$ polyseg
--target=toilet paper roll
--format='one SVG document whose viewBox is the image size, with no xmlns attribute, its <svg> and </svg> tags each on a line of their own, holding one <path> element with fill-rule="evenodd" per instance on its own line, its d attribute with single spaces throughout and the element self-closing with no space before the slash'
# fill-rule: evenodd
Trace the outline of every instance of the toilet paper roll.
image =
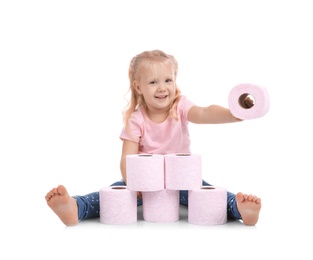
<svg viewBox="0 0 313 260">
<path fill-rule="evenodd" d="M 270 100 L 268 92 L 266 88 L 255 85 L 249 84 L 240 84 L 231 89 L 229 94 L 228 101 L 229 108 L 231 112 L 236 118 L 245 119 L 252 119 L 259 118 L 265 115 L 269 111 L 270 105 Z M 254 105 L 250 108 L 244 104 L 244 99 L 248 96 L 254 101 Z"/>
<path fill-rule="evenodd" d="M 142 192 L 142 200 L 143 218 L 145 221 L 156 222 L 173 222 L 179 220 L 179 191 L 173 190 L 160 190 L 162 191 L 146 192 Z"/>
<path fill-rule="evenodd" d="M 131 191 L 125 186 L 112 186 L 106 187 L 100 189 L 99 193 L 100 193 L 99 199 L 100 207 L 100 222 L 104 224 L 131 224 L 137 222 L 137 192 Z"/>
<path fill-rule="evenodd" d="M 164 156 L 157 154 L 136 154 L 134 155 L 128 155 L 126 158 L 126 173 L 127 185 L 128 189 L 135 191 L 156 191 L 164 189 Z"/>
<path fill-rule="evenodd" d="M 197 190 L 188 191 L 188 222 L 193 224 L 202 225 L 218 225 L 225 224 L 227 220 L 227 191 L 225 188 L 213 186 L 203 186 L 201 189 Z"/>
<path fill-rule="evenodd" d="M 201 155 L 197 154 L 168 154 L 164 156 L 165 164 L 165 185 L 166 189 L 175 190 L 189 190 L 200 189 L 202 185 L 202 160 Z"/>
</svg>

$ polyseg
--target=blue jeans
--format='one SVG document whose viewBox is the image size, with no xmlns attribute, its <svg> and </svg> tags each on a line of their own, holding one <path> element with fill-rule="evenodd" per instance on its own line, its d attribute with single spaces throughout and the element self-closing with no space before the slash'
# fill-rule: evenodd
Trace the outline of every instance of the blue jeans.
<svg viewBox="0 0 313 260">
<path fill-rule="evenodd" d="M 76 199 L 78 207 L 78 220 L 80 221 L 92 218 L 96 218 L 100 217 L 99 192 L 95 192 L 82 196 L 72 196 Z M 241 216 L 237 208 L 237 202 L 236 204 L 235 194 L 231 193 L 232 192 L 227 192 L 227 215 L 228 219 L 241 219 Z M 188 206 L 188 190 L 180 190 L 180 205 Z M 119 181 L 112 184 L 111 186 L 125 186 L 124 181 Z M 202 181 L 203 186 L 213 186 L 205 181 Z M 140 206 L 142 205 L 142 199 L 137 199 L 137 205 Z"/>
</svg>

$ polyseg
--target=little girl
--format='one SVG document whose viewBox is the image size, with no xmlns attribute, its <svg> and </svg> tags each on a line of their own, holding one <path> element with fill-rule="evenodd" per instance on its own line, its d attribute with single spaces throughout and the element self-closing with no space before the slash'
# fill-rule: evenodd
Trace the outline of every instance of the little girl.
<svg viewBox="0 0 313 260">
<path fill-rule="evenodd" d="M 199 124 L 214 124 L 238 122 L 243 120 L 234 117 L 229 109 L 216 105 L 211 105 L 207 107 L 198 107 L 182 95 L 176 84 L 176 78 L 178 70 L 178 64 L 174 57 L 159 50 L 146 51 L 134 57 L 131 61 L 129 69 L 130 90 L 131 98 L 128 106 L 124 113 L 124 125 L 120 137 L 123 142 L 120 164 L 122 179 L 111 186 L 126 185 L 126 159 L 127 155 L 140 153 L 153 154 L 186 153 L 190 153 L 190 143 L 188 127 L 188 122 Z M 100 208 L 99 203 L 99 192 L 95 192 L 82 196 L 70 196 L 62 184 L 47 193 L 45 198 L 49 206 L 66 226 L 76 225 L 80 221 L 91 218 L 99 217 Z M 256 225 L 261 207 L 261 199 L 253 195 L 227 192 L 227 210 L 228 218 L 240 220 L 247 225 Z M 188 191 L 180 191 L 180 204 L 188 207 Z M 138 205 L 142 204 L 140 193 L 138 193 Z M 246 99 L 247 105 L 252 106 L 251 100 Z M 207 182 L 203 180 L 203 186 L 211 186 Z"/>
</svg>

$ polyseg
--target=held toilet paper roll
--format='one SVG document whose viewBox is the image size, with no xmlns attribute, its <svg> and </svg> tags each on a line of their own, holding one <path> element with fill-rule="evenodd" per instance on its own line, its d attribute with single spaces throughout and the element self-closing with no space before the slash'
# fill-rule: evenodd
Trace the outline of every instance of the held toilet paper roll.
<svg viewBox="0 0 313 260">
<path fill-rule="evenodd" d="M 268 111 L 270 107 L 270 101 L 268 92 L 266 88 L 255 85 L 249 84 L 240 84 L 231 89 L 229 94 L 228 101 L 229 108 L 231 112 L 236 118 L 245 119 L 253 119 L 261 117 L 265 115 Z M 254 101 L 254 105 L 250 108 L 246 105 L 244 101 L 248 97 Z"/>
<path fill-rule="evenodd" d="M 126 158 L 126 173 L 127 185 L 128 189 L 135 191 L 156 191 L 164 189 L 164 156 L 156 154 L 150 155 L 152 154 L 135 154 L 133 155 L 128 155 Z"/>
<path fill-rule="evenodd" d="M 173 222 L 179 220 L 179 191 L 173 190 L 160 190 L 162 191 L 146 192 L 142 192 L 142 197 L 143 205 L 142 203 L 143 214 L 143 218 L 145 221 L 156 222 Z"/>
<path fill-rule="evenodd" d="M 164 156 L 165 164 L 165 185 L 166 189 L 175 190 L 189 190 L 200 189 L 202 185 L 202 160 L 201 155 L 195 154 L 168 154 Z"/>
<path fill-rule="evenodd" d="M 99 192 L 100 194 L 99 198 L 100 200 L 100 222 L 104 224 L 131 224 L 137 222 L 137 192 L 131 191 L 125 186 L 111 186 L 109 187 L 101 188 Z"/>
<path fill-rule="evenodd" d="M 227 220 L 227 191 L 225 188 L 213 186 L 204 186 L 198 190 L 192 190 L 188 191 L 188 222 L 193 224 L 202 225 L 218 225 L 225 224 Z"/>
</svg>

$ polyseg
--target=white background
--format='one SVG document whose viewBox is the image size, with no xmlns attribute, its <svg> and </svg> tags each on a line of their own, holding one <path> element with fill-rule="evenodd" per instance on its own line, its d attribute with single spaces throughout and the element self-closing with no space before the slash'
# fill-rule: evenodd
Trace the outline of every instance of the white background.
<svg viewBox="0 0 313 260">
<path fill-rule="evenodd" d="M 311 104 L 313 47 L 312 29 L 313 19 L 311 1 L 162 1 L 0 1 L 0 152 L 1 192 L 1 254 L 7 259 L 14 259 L 18 256 L 45 259 L 85 259 L 108 258 L 111 253 L 118 257 L 162 259 L 172 257 L 178 258 L 211 257 L 239 259 L 262 259 L 269 256 L 280 258 L 285 256 L 309 259 L 312 255 L 306 235 L 311 230 L 310 177 L 312 173 L 312 108 Z M 271 109 L 265 117 L 236 124 L 220 125 L 191 125 L 192 151 L 203 155 L 203 178 L 213 184 L 226 187 L 230 191 L 252 193 L 261 197 L 263 202 L 259 223 L 254 227 L 247 227 L 238 223 L 215 227 L 200 227 L 188 224 L 186 219 L 170 225 L 139 223 L 129 226 L 107 226 L 95 221 L 87 221 L 72 228 L 66 228 L 46 204 L 44 197 L 49 190 L 59 184 L 64 184 L 72 195 L 89 193 L 120 179 L 119 163 L 121 147 L 119 136 L 122 125 L 122 111 L 126 103 L 124 96 L 128 88 L 128 66 L 131 58 L 143 50 L 160 49 L 175 56 L 179 64 L 178 84 L 184 95 L 199 105 L 217 104 L 227 106 L 228 93 L 235 84 L 248 82 L 266 87 L 271 97 Z"/>
</svg>

